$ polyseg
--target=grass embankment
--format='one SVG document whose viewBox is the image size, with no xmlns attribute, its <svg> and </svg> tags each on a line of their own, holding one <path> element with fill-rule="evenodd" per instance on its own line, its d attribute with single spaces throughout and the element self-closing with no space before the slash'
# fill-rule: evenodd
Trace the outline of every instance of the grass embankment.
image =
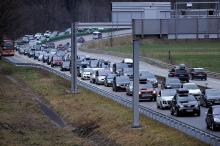
<svg viewBox="0 0 220 146">
<path fill-rule="evenodd" d="M 119 105 L 112 101 L 94 93 L 92 93 L 82 88 L 79 88 L 79 93 L 75 95 L 69 93 L 70 83 L 49 73 L 43 71 L 13 67 L 7 64 L 0 62 L 0 67 L 5 69 L 3 71 L 17 79 L 22 80 L 33 90 L 45 98 L 45 99 L 65 120 L 71 127 L 74 127 L 73 133 L 78 135 L 83 140 L 92 145 L 129 145 L 133 146 L 136 145 L 147 146 L 145 145 L 154 146 L 162 145 L 165 146 L 187 146 L 191 145 L 198 146 L 206 145 L 205 144 L 184 134 L 150 119 L 141 116 L 142 129 L 134 129 L 130 128 L 132 114 L 130 110 Z M 47 130 L 45 123 L 49 123 L 39 120 L 35 120 L 39 123 L 38 127 L 26 127 L 30 133 L 25 134 L 29 137 L 37 137 L 35 143 L 39 140 L 44 139 L 45 144 L 40 143 L 39 145 L 46 145 L 56 139 L 63 138 L 63 142 L 70 143 L 72 142 L 68 132 L 64 131 L 62 134 L 62 129 L 51 128 L 55 135 L 59 136 L 49 137 L 51 136 L 49 132 L 43 133 Z M 17 126 L 23 125 L 15 120 L 19 118 L 14 111 L 9 111 L 12 108 L 4 107 L 8 109 L 1 108 L 1 115 L 6 114 L 16 121 Z M 26 108 L 20 111 L 22 115 L 38 109 L 32 104 L 25 105 L 22 99 L 18 99 L 20 104 L 24 104 Z M 19 96 L 10 95 L 14 98 L 8 98 L 5 104 L 9 104 L 11 101 L 16 100 Z M 14 139 L 10 138 L 6 132 L 4 138 L 11 143 Z M 18 91 L 12 87 L 9 86 L 12 92 L 6 93 L 11 94 Z M 28 119 L 24 125 L 28 125 L 31 124 Z M 1 91 L 6 90 L 7 87 L 1 88 Z M 33 114 L 31 117 L 37 118 Z M 2 99 L 1 105 L 3 101 L 6 99 Z M 16 107 L 13 107 L 15 111 Z M 12 120 L 8 120 L 9 123 Z M 4 81 L 3 78 L 0 79 Z"/>
<path fill-rule="evenodd" d="M 220 61 L 220 41 L 218 40 L 170 40 L 150 39 L 145 39 L 141 41 L 140 53 L 142 57 L 148 57 L 158 59 L 162 61 L 170 63 L 168 52 L 170 49 L 172 59 L 172 63 L 176 64 L 183 63 L 187 64 L 189 66 L 194 66 L 203 67 L 207 69 L 208 70 L 216 72 L 220 72 L 220 65 L 219 67 Z M 132 44 L 131 37 L 120 37 L 122 38 L 113 39 L 113 47 L 110 47 L 110 40 L 98 41 L 87 46 L 90 48 L 98 48 L 103 49 L 106 51 L 110 51 L 123 53 L 130 54 L 132 51 Z"/>
</svg>

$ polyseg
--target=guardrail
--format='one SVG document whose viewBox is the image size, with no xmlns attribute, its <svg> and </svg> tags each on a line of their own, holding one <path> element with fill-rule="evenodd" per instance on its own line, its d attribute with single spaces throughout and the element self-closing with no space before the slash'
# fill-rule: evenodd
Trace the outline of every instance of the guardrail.
<svg viewBox="0 0 220 146">
<path fill-rule="evenodd" d="M 139 112 L 150 118 L 168 126 L 176 129 L 186 134 L 196 138 L 204 142 L 213 146 L 219 146 L 220 144 L 220 137 L 218 137 L 207 132 L 180 121 L 169 116 L 165 115 L 146 107 L 139 105 Z M 97 87 L 91 84 L 84 81 L 78 80 L 77 79 L 77 84 L 91 91 L 96 93 L 113 100 L 122 105 L 126 107 L 131 108 L 132 106 L 132 101 L 131 101 L 127 99 L 122 96 L 117 95 L 113 93 Z M 48 71 L 57 75 L 67 80 L 71 80 L 71 77 L 67 75 L 66 74 L 44 65 L 31 63 L 20 63 L 12 62 L 6 58 L 2 58 L 2 60 L 20 67 L 28 67 L 42 69 Z"/>
</svg>

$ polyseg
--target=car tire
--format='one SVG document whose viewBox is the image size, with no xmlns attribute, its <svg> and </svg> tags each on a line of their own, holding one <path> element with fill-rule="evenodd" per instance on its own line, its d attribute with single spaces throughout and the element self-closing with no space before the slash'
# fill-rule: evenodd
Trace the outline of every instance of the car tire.
<svg viewBox="0 0 220 146">
<path fill-rule="evenodd" d="M 215 127 L 214 123 L 212 123 L 210 128 L 211 128 L 212 131 L 215 131 Z"/>
<path fill-rule="evenodd" d="M 174 113 L 171 107 L 171 115 L 174 115 Z"/>
<path fill-rule="evenodd" d="M 179 115 L 180 115 L 178 110 L 177 109 L 174 111 L 174 115 L 177 117 L 179 117 Z"/>
<path fill-rule="evenodd" d="M 199 116 L 200 116 L 201 112 L 199 111 L 197 111 L 196 115 Z"/>
<path fill-rule="evenodd" d="M 160 109 L 160 107 L 158 103 L 157 104 L 157 108 Z"/>
</svg>

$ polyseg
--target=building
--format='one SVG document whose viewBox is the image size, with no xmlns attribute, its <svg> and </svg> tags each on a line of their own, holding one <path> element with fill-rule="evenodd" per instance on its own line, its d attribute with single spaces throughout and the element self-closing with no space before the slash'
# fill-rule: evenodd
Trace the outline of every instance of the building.
<svg viewBox="0 0 220 146">
<path fill-rule="evenodd" d="M 171 17 L 170 15 L 171 13 L 171 3 L 169 2 L 112 2 L 112 22 L 117 23 L 127 23 L 131 22 L 132 19 L 167 19 Z"/>
</svg>

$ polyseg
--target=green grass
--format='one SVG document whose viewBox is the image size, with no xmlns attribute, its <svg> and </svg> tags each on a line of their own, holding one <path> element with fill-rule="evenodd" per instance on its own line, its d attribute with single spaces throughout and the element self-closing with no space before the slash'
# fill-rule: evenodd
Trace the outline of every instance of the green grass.
<svg viewBox="0 0 220 146">
<path fill-rule="evenodd" d="M 70 88 L 70 84 L 69 82 L 49 73 L 42 71 L 30 69 L 20 68 L 14 67 L 4 63 L 0 62 L 0 68 L 6 68 L 10 70 L 13 68 L 13 72 L 10 74 L 15 78 L 24 81 L 26 85 L 32 89 L 40 95 L 66 120 L 69 126 L 76 127 L 82 127 L 91 123 L 99 126 L 87 136 L 82 137 L 83 142 L 88 142 L 88 143 L 92 141 L 99 145 L 121 145 L 132 146 L 136 145 L 145 146 L 157 146 L 162 144 L 164 146 L 187 146 L 192 145 L 197 146 L 201 146 L 205 145 L 205 144 L 174 129 L 168 127 L 148 118 L 141 116 L 141 121 L 142 129 L 131 129 L 131 120 L 132 114 L 131 110 L 124 107 L 108 99 L 96 94 L 82 88 L 79 88 L 79 93 L 74 95 L 68 92 Z M 40 145 L 46 145 L 49 143 L 41 140 L 44 137 L 35 133 L 26 133 L 31 135 L 31 142 L 35 143 L 39 141 L 46 143 L 44 144 L 40 143 Z M 70 144 L 72 142 L 63 133 L 64 140 Z M 34 78 L 30 78 L 30 73 Z M 84 145 L 85 143 L 81 144 Z"/>
<path fill-rule="evenodd" d="M 140 52 L 141 56 L 146 57 L 148 57 L 158 59 L 165 62 L 169 62 L 168 51 L 170 50 L 173 63 L 177 64 L 181 63 L 185 63 L 189 66 L 196 66 L 203 67 L 211 71 L 218 72 L 220 72 L 220 41 L 214 40 L 201 40 L 195 41 L 197 40 L 189 41 L 171 41 L 167 40 L 161 41 L 162 40 L 154 41 L 149 41 L 145 40 L 141 43 Z M 123 44 L 125 45 L 118 46 L 111 48 L 104 48 L 104 50 L 117 52 L 129 54 L 132 52 L 132 48 L 130 44 L 126 43 Z"/>
</svg>

